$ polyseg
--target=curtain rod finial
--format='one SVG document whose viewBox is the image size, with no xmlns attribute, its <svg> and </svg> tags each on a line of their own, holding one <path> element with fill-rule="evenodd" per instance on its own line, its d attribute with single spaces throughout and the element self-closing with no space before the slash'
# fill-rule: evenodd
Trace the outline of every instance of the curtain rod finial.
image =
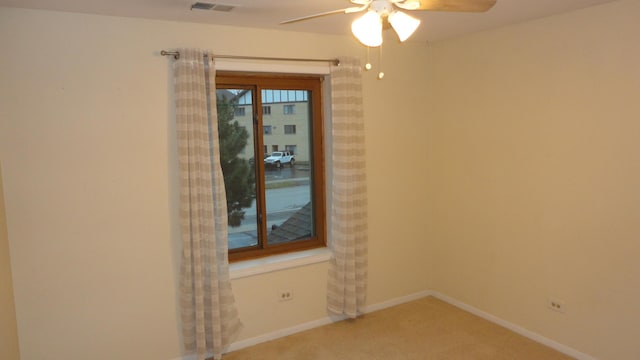
<svg viewBox="0 0 640 360">
<path fill-rule="evenodd" d="M 180 55 L 181 54 L 177 51 L 169 51 L 161 50 L 160 54 L 163 56 L 166 56 L 173 55 L 175 60 L 179 59 Z"/>
</svg>

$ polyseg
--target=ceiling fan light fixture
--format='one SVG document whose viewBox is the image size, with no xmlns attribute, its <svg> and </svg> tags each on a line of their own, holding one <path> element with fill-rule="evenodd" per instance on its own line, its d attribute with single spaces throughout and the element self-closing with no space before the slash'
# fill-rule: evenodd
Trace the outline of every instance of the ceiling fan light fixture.
<svg viewBox="0 0 640 360">
<path fill-rule="evenodd" d="M 403 42 L 411 36 L 419 26 L 421 22 L 420 20 L 399 11 L 395 11 L 388 15 L 388 20 L 391 25 L 397 34 L 401 42 Z"/>
<path fill-rule="evenodd" d="M 383 41 L 382 36 L 382 19 L 376 11 L 369 10 L 361 17 L 353 21 L 351 28 L 352 28 L 352 32 L 357 39 L 363 44 L 370 47 L 376 47 L 381 45 Z"/>
</svg>

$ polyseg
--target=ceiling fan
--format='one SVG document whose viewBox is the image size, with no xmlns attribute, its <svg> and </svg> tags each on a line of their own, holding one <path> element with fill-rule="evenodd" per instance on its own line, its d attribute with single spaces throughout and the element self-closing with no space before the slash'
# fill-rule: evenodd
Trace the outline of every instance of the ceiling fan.
<svg viewBox="0 0 640 360">
<path fill-rule="evenodd" d="M 400 41 L 404 41 L 411 36 L 420 24 L 420 20 L 410 16 L 398 10 L 412 11 L 416 10 L 462 12 L 485 12 L 492 8 L 498 0 L 349 0 L 354 6 L 291 19 L 281 22 L 281 24 L 288 24 L 323 16 L 341 13 L 347 14 L 366 11 L 364 15 L 355 20 L 352 24 L 352 32 L 359 41 L 368 47 L 376 47 L 382 45 L 382 30 L 389 25 L 396 31 Z"/>
</svg>

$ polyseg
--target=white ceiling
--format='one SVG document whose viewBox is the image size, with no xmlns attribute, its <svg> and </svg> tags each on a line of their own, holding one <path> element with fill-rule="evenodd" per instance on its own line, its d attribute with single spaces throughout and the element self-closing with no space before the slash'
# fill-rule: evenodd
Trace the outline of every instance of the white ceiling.
<svg viewBox="0 0 640 360">
<path fill-rule="evenodd" d="M 359 14 L 337 14 L 286 25 L 278 25 L 284 20 L 351 6 L 348 0 L 200 0 L 199 1 L 236 6 L 231 12 L 196 10 L 190 10 L 190 5 L 198 0 L 0 0 L 0 7 L 10 7 L 55 10 L 61 11 L 191 22 L 216 24 L 291 31 L 333 34 L 350 34 L 350 22 Z M 493 9 L 486 13 L 453 13 L 417 11 L 411 13 L 423 21 L 416 34 L 408 41 L 433 41 L 468 33 L 493 28 L 609 2 L 613 0 L 498 0 Z"/>
</svg>

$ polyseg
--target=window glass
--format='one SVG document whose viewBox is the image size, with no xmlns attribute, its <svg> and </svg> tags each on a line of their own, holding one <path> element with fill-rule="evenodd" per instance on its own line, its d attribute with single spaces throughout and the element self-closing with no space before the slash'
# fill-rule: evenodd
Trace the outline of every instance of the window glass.
<svg viewBox="0 0 640 360">
<path fill-rule="evenodd" d="M 285 149 L 291 153 L 293 155 L 297 154 L 297 145 L 285 145 Z"/>
<path fill-rule="evenodd" d="M 290 104 L 288 105 L 284 105 L 283 108 L 283 113 L 287 115 L 291 115 L 295 113 L 295 105 Z"/>
<path fill-rule="evenodd" d="M 325 240 L 324 177 L 322 144 L 321 79 L 311 77 L 258 77 L 219 73 L 217 80 L 218 111 L 221 152 L 223 146 L 226 152 L 223 169 L 227 191 L 230 260 L 320 246 L 324 246 Z M 281 107 L 283 112 L 271 112 L 272 107 Z M 295 124 L 282 124 L 285 116 L 288 122 L 295 121 Z M 262 116 L 252 117 L 260 108 Z"/>
<path fill-rule="evenodd" d="M 256 195 L 255 158 L 252 116 L 235 116 L 239 114 L 251 114 L 253 109 L 250 93 L 248 93 L 242 89 L 223 89 L 216 91 L 218 121 L 220 157 L 227 197 L 227 208 L 229 231 L 229 248 L 234 248 L 257 245 L 257 213 L 254 207 Z"/>
</svg>

